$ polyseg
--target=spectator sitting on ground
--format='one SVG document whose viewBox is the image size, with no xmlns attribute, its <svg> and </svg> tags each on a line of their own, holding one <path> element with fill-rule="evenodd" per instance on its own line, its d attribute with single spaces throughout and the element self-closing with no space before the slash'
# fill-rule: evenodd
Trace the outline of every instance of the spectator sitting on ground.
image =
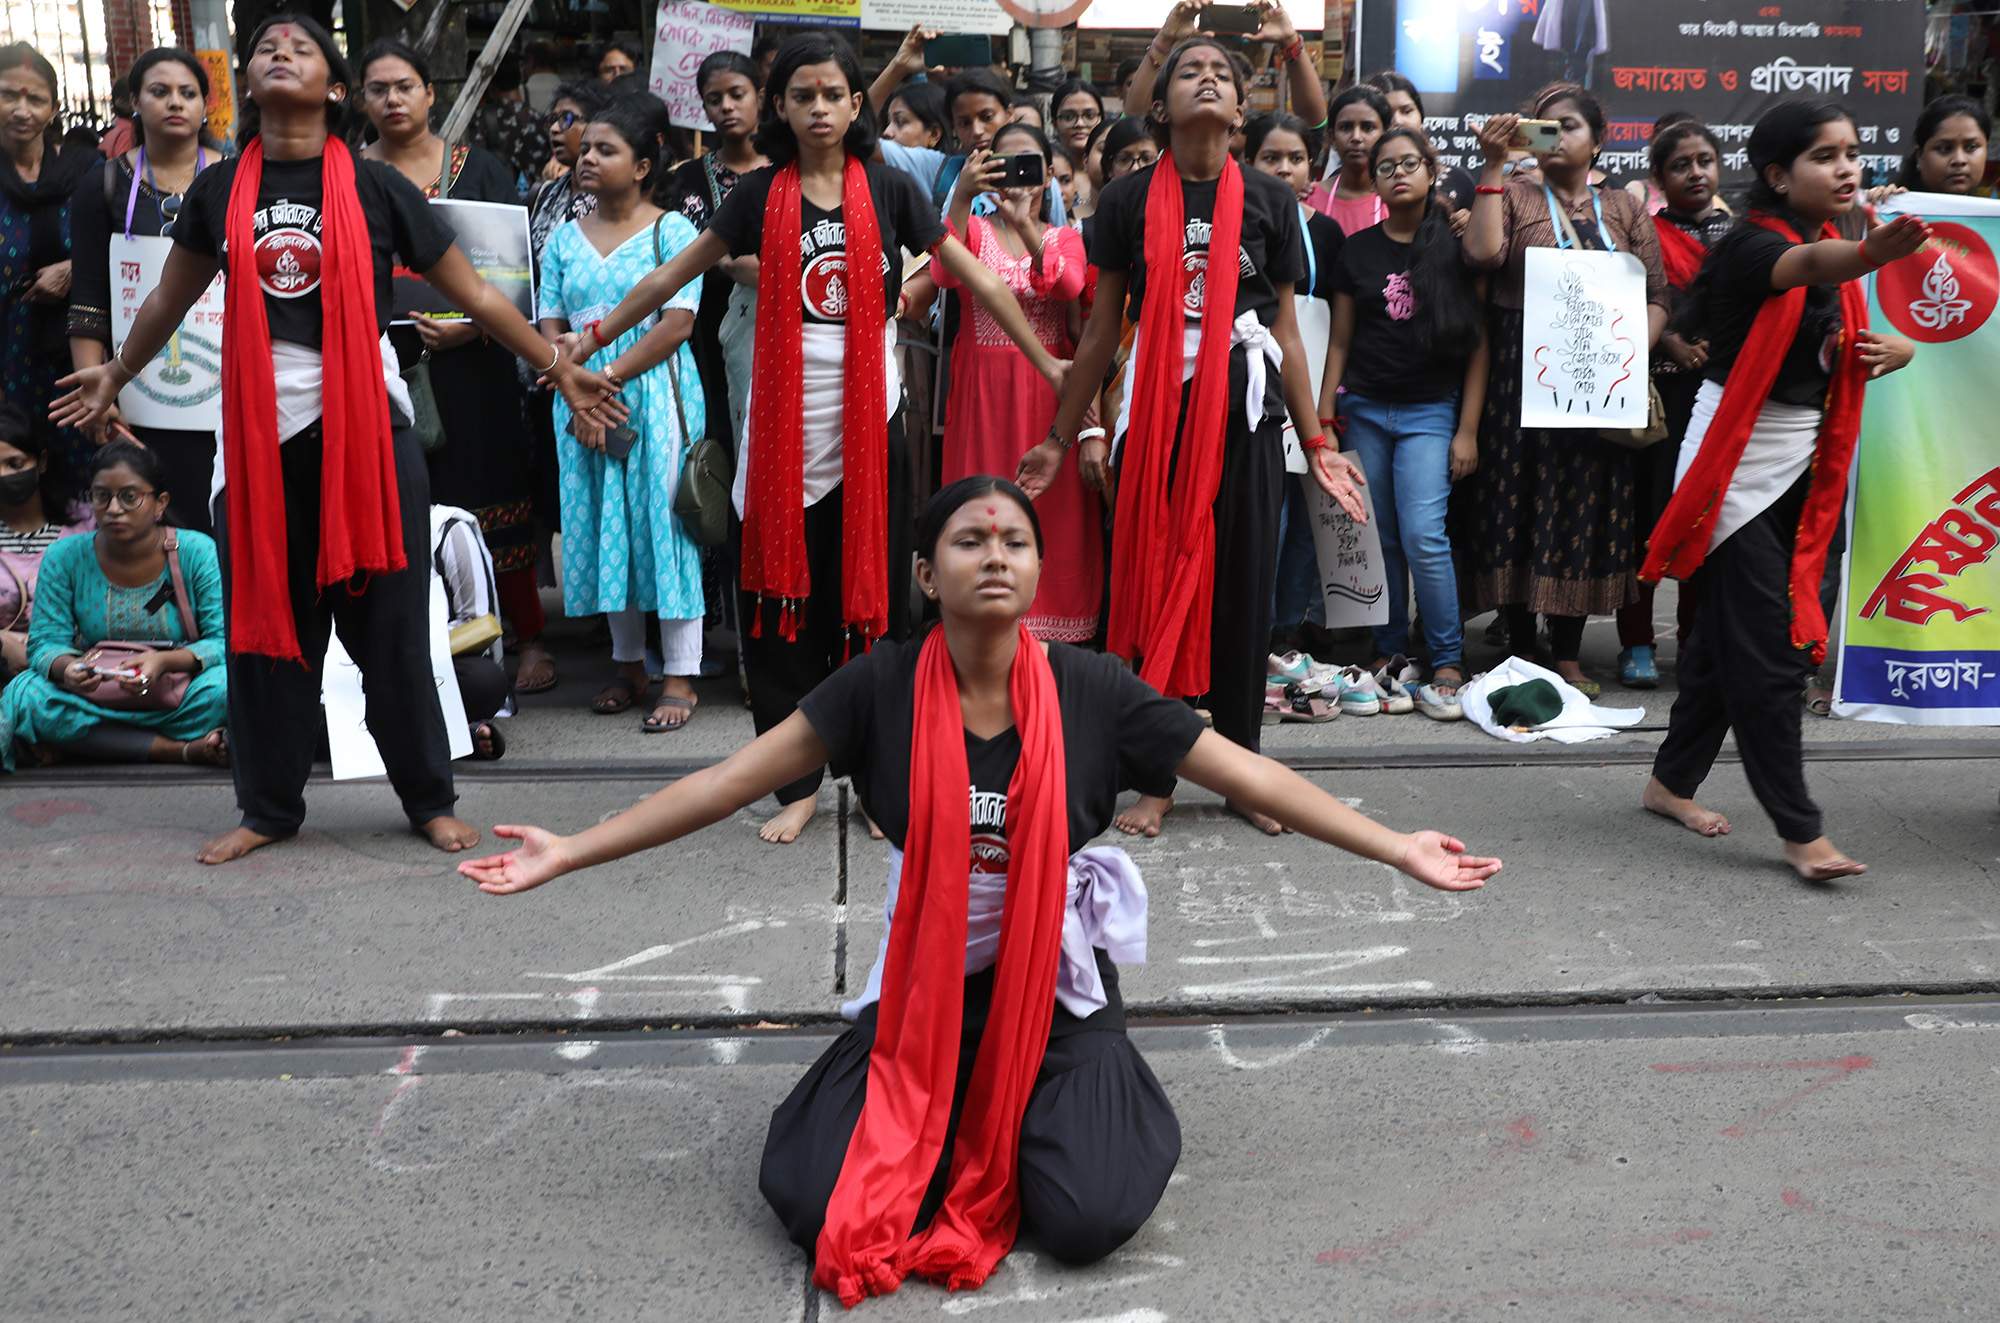
<svg viewBox="0 0 2000 1323">
<path fill-rule="evenodd" d="M 513 688 L 502 665 L 503 658 L 495 568 L 476 517 L 457 506 L 432 505 L 432 563 L 445 588 L 454 669 L 464 713 L 472 735 L 474 758 L 497 761 L 505 752 L 506 740 L 492 718 L 514 713 Z"/>
<path fill-rule="evenodd" d="M 44 555 L 60 538 L 91 531 L 94 525 L 87 505 L 70 502 L 60 459 L 52 465 L 46 438 L 18 407 L 0 403 L 0 685 L 27 667 L 27 639 L 37 578 Z"/>
</svg>

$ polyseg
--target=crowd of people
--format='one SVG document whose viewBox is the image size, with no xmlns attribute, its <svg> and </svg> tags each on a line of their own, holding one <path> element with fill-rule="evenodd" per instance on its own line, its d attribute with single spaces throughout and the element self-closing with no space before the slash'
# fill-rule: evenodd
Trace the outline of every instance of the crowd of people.
<svg viewBox="0 0 2000 1323">
<path fill-rule="evenodd" d="M 1750 133 L 1748 195 L 1724 205 L 1719 137 L 1691 115 L 1661 116 L 1639 187 L 1604 186 L 1605 106 L 1584 86 L 1559 82 L 1478 128 L 1479 172 L 1442 165 L 1412 83 L 1382 70 L 1331 97 L 1277 0 L 1252 5 L 1290 104 L 1252 115 L 1243 50 L 1197 29 L 1204 0 L 1179 0 L 1144 56 L 1106 88 L 1073 78 L 1044 99 L 989 68 L 925 69 L 923 28 L 870 80 L 842 38 L 813 30 L 704 60 L 695 81 L 712 130 L 693 154 L 622 47 L 566 82 L 543 47 L 496 80 L 472 143 L 443 141 L 426 54 L 386 40 L 351 62 L 310 18 L 271 17 L 250 36 L 237 144 L 205 133 L 206 69 L 181 49 L 149 50 L 129 70 L 130 141 L 64 146 L 54 69 L 27 45 L 0 47 L 0 763 L 143 759 L 230 767 L 242 819 L 199 853 L 219 865 L 299 831 L 333 632 L 363 674 L 368 725 L 410 826 L 450 853 L 481 835 L 455 816 L 448 722 L 465 722 L 481 758 L 505 751 L 497 714 L 558 682 L 540 588 L 559 585 L 566 614 L 603 617 L 610 664 L 588 708 L 663 734 L 686 728 L 725 640 L 738 650 L 756 741 L 576 838 L 502 825 L 520 848 L 460 866 L 496 894 L 681 837 L 773 794 L 767 841 L 798 838 L 827 771 L 849 777 L 892 854 L 888 929 L 854 1022 L 778 1112 L 764 1158 L 763 1193 L 848 1304 L 916 1274 L 977 1286 L 1025 1223 L 1062 1259 L 1101 1258 L 1146 1221 L 1180 1151 L 1173 1109 L 1125 1035 L 1114 959 L 1143 950 L 1145 891 L 1123 852 L 1085 848 L 1105 827 L 1157 835 L 1184 776 L 1265 832 L 1298 831 L 1452 891 L 1478 887 L 1500 868 L 1441 832 L 1391 833 L 1257 753 L 1264 723 L 1405 712 L 1456 720 L 1471 672 L 1465 625 L 1595 695 L 1580 649 L 1589 616 L 1617 618 L 1620 684 L 1658 685 L 1653 585 L 1681 579 L 1679 690 L 1645 806 L 1709 836 L 1730 824 L 1693 800 L 1728 730 L 1796 872 L 1820 880 L 1862 871 L 1830 842 L 1802 777 L 1801 688 L 1825 651 L 1828 566 L 1866 381 L 1910 361 L 1910 342 L 1868 330 L 1859 278 L 1922 247 L 1925 224 L 1866 213 L 1854 121 L 1831 101 L 1781 102 Z M 1626 252 L 1640 261 L 1665 440 L 1633 451 L 1581 430 L 1522 426 L 1520 363 L 1529 249 Z M 1328 629 L 1311 525 L 1331 508 L 1361 521 L 1371 505 L 1384 556 L 1387 620 L 1344 640 Z M 1901 188 L 1965 194 L 1984 187 L 1990 119 L 1978 102 L 1948 97 L 1924 109 Z M 475 270 L 435 200 L 521 206 L 536 279 L 532 317 Z M 221 425 L 164 427 L 125 417 L 119 399 L 162 355 L 214 372 Z M 431 660 L 436 629 L 448 629 L 462 712 L 443 712 Z M 404 272 L 460 315 L 395 314 Z M 1554 144 L 1523 148 L 1522 117 L 1556 124 Z M 188 318 L 223 272 L 219 311 Z"/>
</svg>

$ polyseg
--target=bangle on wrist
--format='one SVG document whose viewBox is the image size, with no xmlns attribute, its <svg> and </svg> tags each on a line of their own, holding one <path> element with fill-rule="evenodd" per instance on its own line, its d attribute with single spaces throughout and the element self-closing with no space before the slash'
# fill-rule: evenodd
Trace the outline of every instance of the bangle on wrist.
<svg viewBox="0 0 2000 1323">
<path fill-rule="evenodd" d="M 117 366 L 126 373 L 128 380 L 135 379 L 141 374 L 129 366 L 123 357 L 123 345 L 114 357 Z"/>
<path fill-rule="evenodd" d="M 563 357 L 559 347 L 551 345 L 552 353 L 551 362 L 542 369 L 539 375 L 549 376 Z"/>
<path fill-rule="evenodd" d="M 1046 442 L 1052 442 L 1065 452 L 1071 449 L 1075 441 L 1065 441 L 1058 430 L 1052 426 L 1046 438 Z"/>
<path fill-rule="evenodd" d="M 612 342 L 604 338 L 600 330 L 601 324 L 601 319 L 588 324 L 587 329 L 593 340 L 601 348 L 609 348 Z"/>
<path fill-rule="evenodd" d="M 1886 263 L 1874 259 L 1868 252 L 1866 247 L 1867 239 L 1865 238 L 1857 242 L 1857 254 L 1871 271 L 1880 270 Z"/>
<path fill-rule="evenodd" d="M 1076 439 L 1078 444 L 1088 440 L 1104 439 L 1107 435 L 1106 429 L 1100 426 L 1082 428 L 1077 434 Z"/>
<path fill-rule="evenodd" d="M 1304 57 L 1306 47 L 1303 38 L 1295 35 L 1293 39 L 1281 52 L 1284 62 L 1291 63 Z"/>
<path fill-rule="evenodd" d="M 1475 184 L 1475 194 L 1492 195 L 1503 195 L 1506 190 L 1504 186 L 1495 185 Z"/>
</svg>

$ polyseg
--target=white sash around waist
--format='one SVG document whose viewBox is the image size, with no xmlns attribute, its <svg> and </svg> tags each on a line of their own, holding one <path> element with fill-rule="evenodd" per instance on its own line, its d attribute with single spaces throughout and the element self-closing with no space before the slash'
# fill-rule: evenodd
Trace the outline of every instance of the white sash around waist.
<svg viewBox="0 0 2000 1323">
<path fill-rule="evenodd" d="M 1246 381 L 1245 412 L 1247 429 L 1255 430 L 1264 419 L 1267 382 L 1267 359 L 1271 369 L 1282 370 L 1283 350 L 1253 311 L 1245 311 L 1232 323 L 1230 346 L 1246 346 Z M 1114 434 L 1113 463 L 1117 462 L 1129 425 L 1135 370 L 1139 358 L 1141 333 L 1137 334 L 1124 371 L 1124 388 Z M 1182 355 L 1183 383 L 1192 379 L 1197 361 L 1201 326 L 1198 321 L 1185 323 Z"/>
</svg>

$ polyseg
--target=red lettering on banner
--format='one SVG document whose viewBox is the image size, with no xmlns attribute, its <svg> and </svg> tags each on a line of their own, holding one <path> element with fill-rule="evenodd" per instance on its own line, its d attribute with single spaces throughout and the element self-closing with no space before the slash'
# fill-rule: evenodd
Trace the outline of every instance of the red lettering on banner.
<svg viewBox="0 0 2000 1323">
<path fill-rule="evenodd" d="M 1677 92 L 1687 90 L 1702 90 L 1705 86 L 1708 70 L 1701 68 L 1638 67 L 1613 67 L 1614 83 L 1620 90 L 1630 90 L 1635 87 L 1649 91 Z"/>
<path fill-rule="evenodd" d="M 1861 70 L 1861 77 L 1865 89 L 1888 94 L 1902 94 L 1907 90 L 1908 78 L 1907 68 L 1897 70 Z"/>
<path fill-rule="evenodd" d="M 1994 468 L 1956 494 L 1955 504 L 1926 525 L 1878 583 L 1860 611 L 1861 618 L 1873 618 L 1879 611 L 1902 623 L 1926 625 L 1932 616 L 1946 611 L 1959 623 L 1988 611 L 1987 607 L 1973 607 L 1939 593 L 1947 580 L 1985 563 L 2000 543 L 2000 470 Z M 1938 572 L 1914 572 L 1918 565 L 1929 565 Z M 1984 490 L 1988 494 L 1972 499 Z"/>
<path fill-rule="evenodd" d="M 1724 70 L 1719 75 L 1719 81 L 1723 89 L 1733 91 L 1737 86 L 1737 72 L 1733 70 Z"/>
<path fill-rule="evenodd" d="M 1822 27 L 1823 34 L 1829 37 L 1840 38 L 1859 38 L 1863 36 L 1863 28 L 1859 26 L 1837 26 L 1827 25 Z"/>
</svg>

